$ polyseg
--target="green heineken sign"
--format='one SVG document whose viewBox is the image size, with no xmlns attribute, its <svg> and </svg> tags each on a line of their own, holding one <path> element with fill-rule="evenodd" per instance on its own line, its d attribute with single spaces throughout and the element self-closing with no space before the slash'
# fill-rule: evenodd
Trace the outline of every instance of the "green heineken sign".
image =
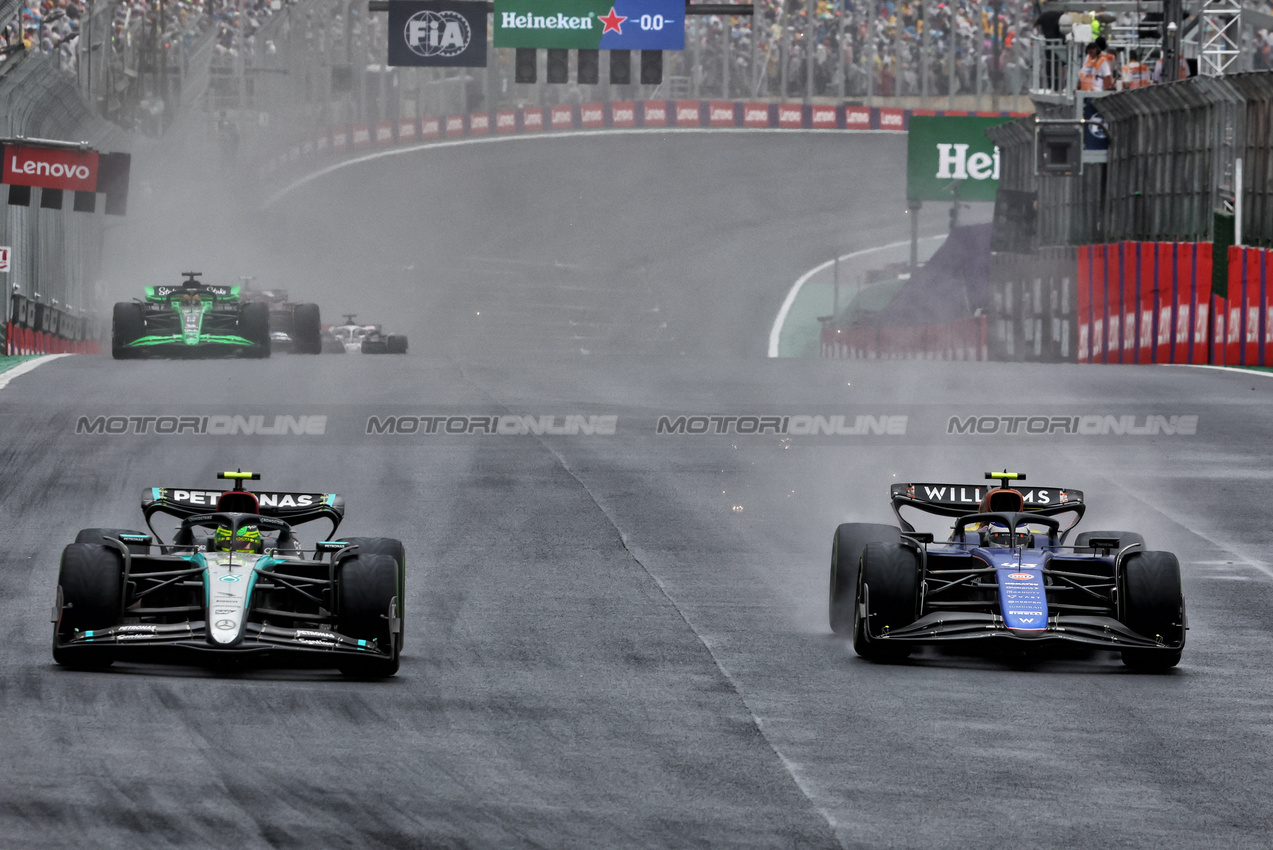
<svg viewBox="0 0 1273 850">
<path fill-rule="evenodd" d="M 998 148 L 985 134 L 985 129 L 1014 119 L 1002 117 L 962 117 L 912 116 L 908 126 L 907 199 L 934 200 L 995 201 L 1001 160 Z"/>
<path fill-rule="evenodd" d="M 497 48 L 519 48 L 681 50 L 684 45 L 684 0 L 495 0 L 493 46 Z"/>
</svg>

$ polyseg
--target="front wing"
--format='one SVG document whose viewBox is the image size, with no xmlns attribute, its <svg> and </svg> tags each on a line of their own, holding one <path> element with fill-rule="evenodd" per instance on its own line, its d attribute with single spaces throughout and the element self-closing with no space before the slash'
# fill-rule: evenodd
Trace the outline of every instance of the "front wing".
<svg viewBox="0 0 1273 850">
<path fill-rule="evenodd" d="M 245 623 L 242 640 L 228 646 L 214 644 L 207 639 L 209 625 L 204 621 L 171 624 L 127 624 L 75 633 L 70 639 L 62 640 L 55 635 L 55 649 L 69 656 L 73 653 L 88 658 L 104 656 L 123 661 L 150 662 L 190 662 L 237 659 L 265 665 L 308 667 L 336 667 L 348 659 L 373 657 L 392 658 L 392 648 L 384 652 L 375 642 L 351 638 L 333 631 L 314 629 L 283 628 L 252 622 Z M 59 613 L 54 609 L 55 622 Z"/>
<path fill-rule="evenodd" d="M 255 355 L 260 348 L 257 344 L 243 337 L 232 334 L 202 334 L 197 344 L 186 344 L 182 334 L 150 334 L 135 340 L 123 346 L 123 350 L 127 351 L 133 357 L 153 356 L 158 357 L 190 357 L 195 358 L 249 356 Z"/>
<path fill-rule="evenodd" d="M 1049 616 L 1047 628 L 1035 631 L 1010 630 L 1000 615 L 991 613 L 948 611 L 928 613 L 913 623 L 870 636 L 870 641 L 883 643 L 938 644 L 966 641 L 1010 640 L 1028 644 L 1047 642 L 1065 642 L 1081 644 L 1112 650 L 1133 649 L 1155 649 L 1172 650 L 1181 648 L 1184 644 L 1171 644 L 1148 638 L 1133 631 L 1112 617 L 1062 614 L 1056 613 Z"/>
</svg>

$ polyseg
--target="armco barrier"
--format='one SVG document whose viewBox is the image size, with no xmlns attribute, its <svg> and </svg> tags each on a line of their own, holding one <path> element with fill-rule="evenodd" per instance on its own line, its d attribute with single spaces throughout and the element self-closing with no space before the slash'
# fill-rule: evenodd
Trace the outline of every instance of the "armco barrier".
<svg viewBox="0 0 1273 850">
<path fill-rule="evenodd" d="M 944 115 L 944 111 L 875 107 L 694 100 L 655 100 L 647 101 L 617 101 L 502 110 L 381 122 L 373 126 L 362 124 L 337 124 L 290 143 L 261 166 L 261 177 L 289 169 L 299 162 L 302 168 L 308 160 L 330 154 L 361 153 L 376 147 L 417 143 L 440 138 L 455 139 L 500 135 L 589 130 L 643 128 L 865 130 L 906 132 L 911 114 Z M 999 112 L 977 112 L 981 117 L 1018 117 L 1021 113 Z M 967 111 L 953 111 L 950 115 L 969 115 Z"/>
<path fill-rule="evenodd" d="M 10 300 L 10 312 L 5 327 L 4 342 L 4 354 L 11 356 L 59 353 L 98 353 L 99 348 L 95 326 L 85 316 L 73 316 L 66 312 L 18 295 Z"/>
<path fill-rule="evenodd" d="M 1213 336 L 1211 280 L 1212 262 L 1211 243 L 1175 242 L 1125 242 L 1079 247 L 1077 288 L 1078 362 L 1103 363 L 1178 363 L 1205 364 L 1211 361 Z"/>
<path fill-rule="evenodd" d="M 988 359 L 987 319 L 983 315 L 935 325 L 881 327 L 866 325 L 856 325 L 840 328 L 825 324 L 821 338 L 821 353 L 823 358 L 864 360 L 885 359 L 910 359 L 984 361 Z"/>
</svg>

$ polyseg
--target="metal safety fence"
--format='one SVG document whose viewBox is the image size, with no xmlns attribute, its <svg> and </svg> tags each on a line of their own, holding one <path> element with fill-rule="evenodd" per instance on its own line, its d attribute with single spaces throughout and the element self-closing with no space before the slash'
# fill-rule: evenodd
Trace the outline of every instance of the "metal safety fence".
<svg viewBox="0 0 1273 850">
<path fill-rule="evenodd" d="M 96 281 L 105 224 L 101 213 L 5 204 L 0 213 L 0 245 L 10 248 L 10 269 L 3 279 L 6 328 L 15 327 L 14 316 L 23 317 L 15 325 L 41 335 L 28 341 L 42 348 L 46 335 L 56 339 L 65 330 L 89 325 L 98 311 Z M 92 148 L 122 150 L 128 147 L 128 137 L 120 128 L 96 115 L 81 97 L 74 78 L 60 68 L 51 57 L 35 54 L 17 53 L 0 65 L 0 136 L 85 142 Z M 17 342 L 6 339 L 4 348 L 10 351 Z"/>
<path fill-rule="evenodd" d="M 1031 246 L 1074 245 L 1127 241 L 1215 241 L 1220 250 L 1220 278 L 1228 244 L 1273 245 L 1273 72 L 1263 71 L 1216 77 L 1201 77 L 1091 98 L 1108 141 L 1108 150 L 1085 147 L 1081 169 L 1067 175 L 1039 174 L 1035 118 L 1031 117 L 993 128 L 987 134 L 1001 147 L 1002 171 L 1001 188 L 1033 196 L 1038 222 L 1030 238 Z M 1037 118 L 1051 120 L 1075 119 L 1073 106 L 1039 104 Z"/>
<path fill-rule="evenodd" d="M 993 293 L 989 338 L 990 359 L 1003 361 L 1066 362 L 1075 360 L 1077 330 L 1075 321 L 1077 284 L 1076 273 L 1077 251 L 1069 247 L 1052 247 L 1030 254 L 999 254 L 991 266 Z"/>
</svg>

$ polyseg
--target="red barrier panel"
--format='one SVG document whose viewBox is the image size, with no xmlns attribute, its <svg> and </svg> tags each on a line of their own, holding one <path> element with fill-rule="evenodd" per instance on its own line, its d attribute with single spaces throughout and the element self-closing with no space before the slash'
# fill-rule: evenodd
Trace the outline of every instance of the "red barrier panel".
<svg viewBox="0 0 1273 850">
<path fill-rule="evenodd" d="M 1123 348 L 1124 308 L 1125 304 L 1124 287 L 1125 278 L 1123 261 L 1125 242 L 1108 245 L 1106 262 L 1107 274 L 1107 363 L 1125 363 Z"/>
<path fill-rule="evenodd" d="M 1258 251 L 1244 251 L 1245 256 L 1242 265 L 1244 292 L 1242 303 L 1243 310 L 1242 323 L 1242 362 L 1246 365 L 1263 365 L 1264 361 L 1261 343 L 1262 337 L 1260 322 L 1263 300 L 1259 276 L 1259 260 Z"/>
<path fill-rule="evenodd" d="M 1121 362 L 1129 364 L 1139 362 L 1139 344 L 1138 321 L 1140 313 L 1139 306 L 1139 251 L 1136 243 L 1126 242 L 1121 244 L 1122 294 L 1121 322 L 1122 326 L 1122 350 Z"/>
<path fill-rule="evenodd" d="M 1076 357 L 1078 363 L 1091 362 L 1090 352 L 1091 342 L 1091 262 L 1092 246 L 1079 246 L 1077 254 L 1076 302 L 1078 338 Z"/>
<path fill-rule="evenodd" d="M 585 129 L 602 129 L 605 125 L 605 108 L 603 103 L 590 103 L 584 104 L 580 107 L 580 120 L 581 126 Z"/>
<path fill-rule="evenodd" d="M 631 101 L 618 101 L 609 103 L 611 126 L 619 128 L 630 128 L 636 126 L 636 110 L 635 103 Z"/>
<path fill-rule="evenodd" d="M 1193 317 L 1191 332 L 1191 354 L 1189 362 L 1196 365 L 1206 365 L 1209 361 L 1212 264 L 1212 243 L 1198 243 L 1194 246 L 1193 257 L 1191 302 Z"/>
<path fill-rule="evenodd" d="M 1092 343 L 1091 358 L 1092 362 L 1109 363 L 1106 347 L 1106 332 L 1108 313 L 1107 269 L 1106 262 L 1108 245 L 1093 245 L 1091 262 L 1092 276 L 1091 296 L 1092 318 L 1092 330 L 1091 335 Z"/>
<path fill-rule="evenodd" d="M 1155 255 L 1155 278 L 1156 282 L 1155 305 L 1157 310 L 1155 344 L 1152 363 L 1170 363 L 1171 345 L 1174 327 L 1174 290 L 1173 286 L 1174 252 L 1170 243 L 1154 243 Z"/>
<path fill-rule="evenodd" d="M 1158 312 L 1157 306 L 1156 252 L 1153 243 L 1132 243 L 1136 248 L 1139 278 L 1138 294 L 1139 320 L 1139 342 L 1136 362 L 1143 364 L 1149 364 L 1154 362 Z"/>
<path fill-rule="evenodd" d="M 1273 332 L 1273 310 L 1268 303 L 1267 267 L 1271 254 L 1265 250 L 1232 246 L 1229 250 L 1229 270 L 1227 312 L 1227 333 L 1225 339 L 1225 360 L 1230 365 L 1266 365 L 1273 354 L 1269 347 L 1270 336 Z"/>
</svg>

